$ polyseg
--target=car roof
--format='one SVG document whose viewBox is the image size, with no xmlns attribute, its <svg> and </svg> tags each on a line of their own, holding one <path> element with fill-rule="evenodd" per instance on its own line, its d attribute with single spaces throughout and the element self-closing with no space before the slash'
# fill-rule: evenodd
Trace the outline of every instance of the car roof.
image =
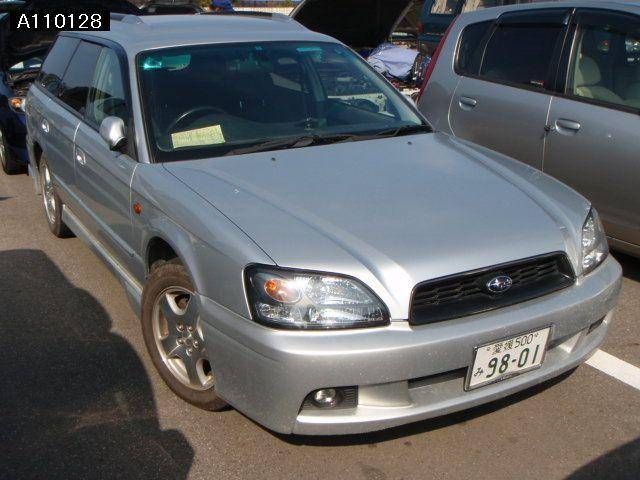
<svg viewBox="0 0 640 480">
<path fill-rule="evenodd" d="M 98 37 L 113 41 L 122 46 L 129 55 L 135 55 L 140 51 L 186 45 L 272 41 L 337 41 L 327 36 L 312 32 L 288 17 L 283 15 L 260 14 L 240 15 L 201 14 L 203 15 L 170 15 L 154 16 L 112 15 L 110 31 L 82 32 L 74 32 L 70 34 L 86 37 Z"/>
<path fill-rule="evenodd" d="M 496 18 L 502 14 L 508 12 L 526 10 L 533 10 L 547 8 L 592 8 L 619 11 L 640 14 L 640 1 L 634 0 L 630 1 L 620 0 L 562 0 L 560 1 L 534 2 L 523 4 L 518 4 L 482 9 L 462 14 L 461 17 L 466 20 L 480 20 Z"/>
</svg>

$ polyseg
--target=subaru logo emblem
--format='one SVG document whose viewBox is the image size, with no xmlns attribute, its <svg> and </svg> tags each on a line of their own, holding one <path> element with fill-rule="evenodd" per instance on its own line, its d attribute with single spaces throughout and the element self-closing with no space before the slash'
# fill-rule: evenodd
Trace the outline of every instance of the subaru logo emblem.
<svg viewBox="0 0 640 480">
<path fill-rule="evenodd" d="M 512 278 L 506 275 L 502 275 L 494 278 L 487 282 L 486 287 L 489 292 L 494 293 L 503 293 L 510 289 L 513 284 Z"/>
</svg>

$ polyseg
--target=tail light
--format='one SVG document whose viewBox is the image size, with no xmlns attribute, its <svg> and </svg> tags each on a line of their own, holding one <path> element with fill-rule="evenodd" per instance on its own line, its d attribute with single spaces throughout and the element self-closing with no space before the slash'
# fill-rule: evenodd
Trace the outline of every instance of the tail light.
<svg viewBox="0 0 640 480">
<path fill-rule="evenodd" d="M 455 23 L 456 19 L 454 19 L 450 24 L 445 32 L 431 58 L 429 62 L 425 71 L 424 78 L 418 97 L 418 101 L 420 101 L 430 77 L 435 69 L 436 63 L 440 55 L 441 51 L 444 46 L 451 31 Z"/>
</svg>

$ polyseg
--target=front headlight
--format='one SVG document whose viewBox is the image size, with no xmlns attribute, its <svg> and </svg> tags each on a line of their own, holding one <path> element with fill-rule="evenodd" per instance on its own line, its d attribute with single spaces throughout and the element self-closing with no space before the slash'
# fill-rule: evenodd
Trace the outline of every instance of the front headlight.
<svg viewBox="0 0 640 480">
<path fill-rule="evenodd" d="M 587 217 L 582 229 L 582 264 L 583 274 L 587 274 L 593 270 L 604 261 L 609 252 L 605 232 L 596 210 L 592 208 Z"/>
<path fill-rule="evenodd" d="M 332 274 L 318 273 L 258 266 L 251 266 L 245 272 L 247 293 L 254 320 L 274 327 L 296 329 L 337 329 L 371 327 L 389 324 L 389 315 L 385 306 L 369 289 L 355 279 Z"/>
</svg>

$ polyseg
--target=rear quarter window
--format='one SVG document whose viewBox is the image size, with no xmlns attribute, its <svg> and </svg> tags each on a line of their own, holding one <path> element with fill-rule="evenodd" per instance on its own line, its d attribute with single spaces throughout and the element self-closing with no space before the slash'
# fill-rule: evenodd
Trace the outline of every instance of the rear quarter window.
<svg viewBox="0 0 640 480">
<path fill-rule="evenodd" d="M 61 36 L 55 42 L 44 62 L 38 80 L 39 85 L 52 94 L 56 96 L 62 83 L 62 78 L 66 70 L 70 60 L 79 44 L 79 40 L 74 38 Z"/>
<path fill-rule="evenodd" d="M 483 54 L 489 32 L 494 23 L 492 20 L 468 25 L 463 31 L 460 40 L 458 48 L 456 64 L 456 71 L 458 74 L 475 76 L 479 74 Z"/>
</svg>

